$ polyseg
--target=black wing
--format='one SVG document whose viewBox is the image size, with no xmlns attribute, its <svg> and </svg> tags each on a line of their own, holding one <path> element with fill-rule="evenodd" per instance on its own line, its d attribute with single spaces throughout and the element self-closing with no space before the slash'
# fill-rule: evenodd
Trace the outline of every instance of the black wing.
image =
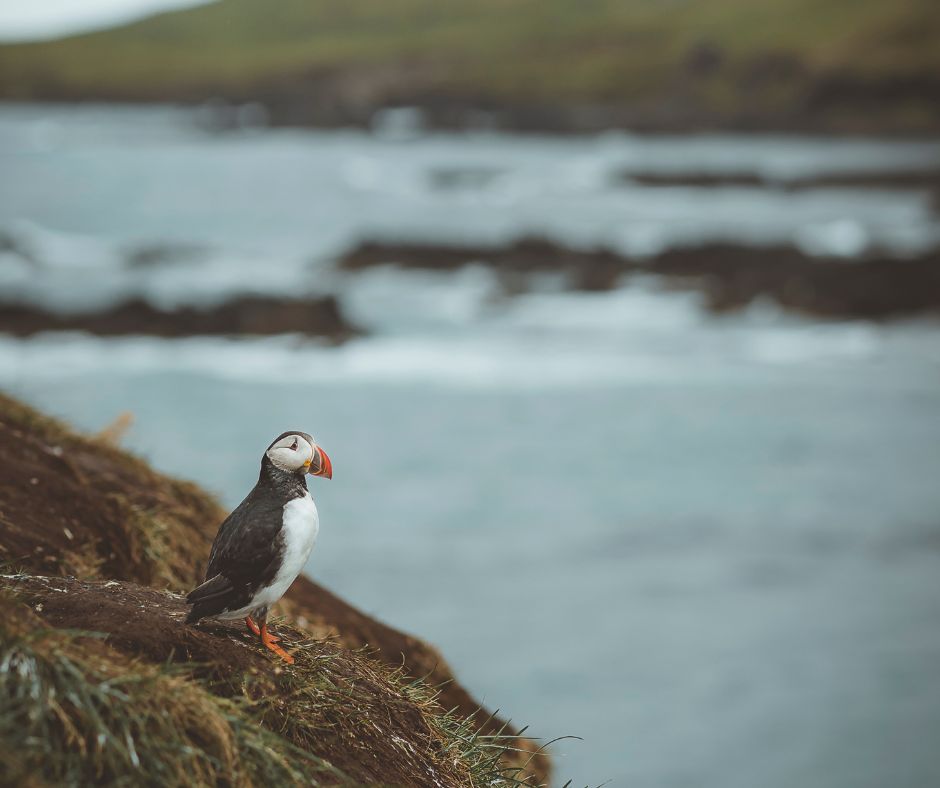
<svg viewBox="0 0 940 788">
<path fill-rule="evenodd" d="M 256 591 L 273 580 L 281 561 L 282 541 L 279 536 L 282 527 L 283 507 L 280 502 L 258 494 L 257 487 L 226 519 L 220 527 L 211 550 L 205 582 L 187 595 L 187 601 L 194 606 L 186 620 L 190 623 L 202 617 L 216 615 L 226 610 L 233 610 L 248 604 Z"/>
</svg>

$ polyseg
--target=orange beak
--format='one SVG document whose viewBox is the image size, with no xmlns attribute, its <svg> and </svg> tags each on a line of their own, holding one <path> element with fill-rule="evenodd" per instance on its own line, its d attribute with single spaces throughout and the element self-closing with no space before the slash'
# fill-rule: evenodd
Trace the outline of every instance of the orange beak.
<svg viewBox="0 0 940 788">
<path fill-rule="evenodd" d="M 314 453 L 308 472 L 312 475 L 332 479 L 332 464 L 327 454 L 320 447 L 316 447 Z"/>
</svg>

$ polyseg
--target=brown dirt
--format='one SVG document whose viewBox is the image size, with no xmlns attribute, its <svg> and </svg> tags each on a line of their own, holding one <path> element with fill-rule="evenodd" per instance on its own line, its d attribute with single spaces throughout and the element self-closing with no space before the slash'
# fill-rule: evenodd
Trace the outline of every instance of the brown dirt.
<svg viewBox="0 0 940 788">
<path fill-rule="evenodd" d="M 77 577 L 80 581 L 25 581 L 20 585 L 43 605 L 43 614 L 51 625 L 109 632 L 112 647 L 158 661 L 170 656 L 212 663 L 215 676 L 222 677 L 232 668 L 250 671 L 268 662 L 237 629 L 220 625 L 192 628 L 180 625 L 181 601 L 165 591 L 184 592 L 199 583 L 214 532 L 226 513 L 210 497 L 194 485 L 159 474 L 142 461 L 99 440 L 83 436 L 0 393 L 0 561 L 14 571 L 60 578 Z M 298 629 L 290 629 L 293 638 L 334 636 L 344 650 L 366 648 L 387 664 L 440 688 L 439 705 L 476 719 L 486 733 L 496 733 L 505 723 L 489 716 L 456 680 L 437 650 L 422 641 L 372 619 L 306 578 L 298 578 L 279 608 Z M 549 760 L 541 753 L 531 760 L 531 770 L 541 782 L 548 781 Z M 514 745 L 529 753 L 536 748 L 529 739 L 518 739 Z M 54 582 L 66 582 L 67 593 L 51 591 Z M 523 753 L 515 763 L 530 759 Z"/>
<path fill-rule="evenodd" d="M 502 274 L 525 274 L 538 271 L 565 273 L 573 289 L 603 290 L 615 287 L 622 276 L 639 273 L 661 277 L 667 284 L 698 289 L 705 293 L 707 306 L 716 313 L 741 308 L 762 297 L 772 299 L 786 309 L 827 318 L 880 320 L 940 312 L 940 249 L 905 260 L 875 252 L 855 260 L 810 256 L 789 246 L 751 247 L 717 243 L 695 247 L 671 249 L 650 258 L 630 259 L 607 249 L 571 249 L 540 238 L 524 238 L 502 247 L 474 247 L 397 243 L 367 242 L 348 252 L 340 261 L 340 266 L 351 271 L 383 264 L 434 270 L 453 270 L 473 263 L 491 266 Z"/>
<path fill-rule="evenodd" d="M 26 336 L 45 331 L 80 331 L 103 336 L 138 334 L 174 338 L 199 335 L 269 335 L 292 333 L 328 338 L 333 341 L 343 341 L 360 332 L 345 320 L 335 298 L 329 296 L 320 298 L 294 299 L 254 296 L 242 296 L 212 307 L 180 307 L 168 310 L 159 309 L 142 299 L 133 300 L 89 312 L 61 314 L 33 305 L 8 303 L 0 305 L 0 331 L 19 336 Z"/>
<path fill-rule="evenodd" d="M 150 662 L 170 661 L 204 663 L 214 677 L 222 680 L 248 672 L 262 675 L 270 671 L 271 663 L 255 638 L 251 638 L 243 625 L 215 622 L 195 627 L 181 625 L 188 608 L 182 595 L 121 581 L 81 581 L 74 578 L 25 575 L 6 575 L 0 583 L 30 605 L 44 624 L 53 627 L 78 629 L 108 634 L 107 644 L 128 656 L 140 657 Z"/>
<path fill-rule="evenodd" d="M 369 660 L 328 640 L 315 640 L 287 624 L 277 628 L 284 646 L 295 653 L 296 663 L 290 669 L 282 668 L 276 657 L 269 656 L 243 627 L 214 623 L 192 627 L 181 624 L 187 607 L 182 596 L 118 581 L 81 582 L 72 578 L 17 575 L 0 577 L 0 587 L 30 606 L 37 620 L 33 627 L 77 628 L 107 635 L 103 657 L 130 665 L 178 663 L 225 695 L 244 693 L 266 706 L 266 724 L 315 756 L 326 760 L 356 784 L 420 784 L 424 775 L 433 774 L 441 785 L 465 785 L 468 779 L 462 768 L 443 752 L 444 743 L 429 724 L 421 705 L 403 697 L 394 684 L 370 667 Z M 345 693 L 359 723 L 351 732 L 333 716 L 332 703 L 320 703 L 320 716 L 311 719 L 309 704 L 304 704 L 303 728 L 295 722 L 293 713 L 303 698 L 295 696 L 297 676 L 312 670 L 324 699 Z"/>
</svg>

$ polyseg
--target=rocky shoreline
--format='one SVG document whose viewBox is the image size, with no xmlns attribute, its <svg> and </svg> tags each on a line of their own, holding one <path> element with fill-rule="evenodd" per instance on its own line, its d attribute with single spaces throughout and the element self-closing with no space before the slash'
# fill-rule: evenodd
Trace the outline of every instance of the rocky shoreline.
<svg viewBox="0 0 940 788">
<path fill-rule="evenodd" d="M 647 172 L 640 170 L 623 171 L 614 176 L 615 182 L 632 185 L 652 187 L 730 188 L 767 188 L 795 192 L 824 188 L 860 190 L 880 189 L 885 190 L 907 190 L 928 191 L 934 195 L 935 202 L 940 201 L 940 169 L 922 169 L 906 171 L 882 170 L 867 172 L 830 173 L 782 179 L 775 179 L 760 173 L 750 172 L 716 172 L 694 171 L 668 172 Z"/>
<path fill-rule="evenodd" d="M 940 249 L 906 259 L 873 250 L 857 258 L 815 257 L 789 245 L 757 247 L 720 243 L 668 249 L 650 257 L 630 257 L 604 247 L 575 249 L 541 237 L 524 237 L 497 247 L 393 241 L 365 241 L 340 256 L 335 265 L 348 274 L 383 265 L 431 271 L 454 271 L 468 265 L 482 265 L 495 271 L 507 296 L 529 290 L 529 275 L 544 273 L 560 275 L 564 286 L 573 291 L 605 291 L 629 284 L 630 276 L 650 276 L 666 287 L 701 291 L 706 309 L 718 314 L 744 308 L 756 300 L 767 299 L 787 310 L 819 318 L 883 320 L 940 314 Z M 338 345 L 365 332 L 346 318 L 339 294 L 302 298 L 268 295 L 239 295 L 214 305 L 159 308 L 140 297 L 82 312 L 63 312 L 30 302 L 0 302 L 0 332 L 23 338 L 44 332 L 79 332 L 106 337 L 138 335 L 172 339 L 194 336 L 269 336 L 293 334 Z"/>
<path fill-rule="evenodd" d="M 347 91 L 344 78 L 318 77 L 309 81 L 289 77 L 255 91 L 223 94 L 229 103 L 262 105 L 270 123 L 277 126 L 327 128 L 381 128 L 389 110 L 406 109 L 414 113 L 422 130 L 444 132 L 491 131 L 520 134 L 587 135 L 616 131 L 645 134 L 736 133 L 806 134 L 844 136 L 889 136 L 934 135 L 940 132 L 940 116 L 934 111 L 912 117 L 904 113 L 905 100 L 921 105 L 940 104 L 940 80 L 899 80 L 896 95 L 890 84 L 872 83 L 857 79 L 825 79 L 808 87 L 806 100 L 784 108 L 748 104 L 744 94 L 733 109 L 718 109 L 695 95 L 693 85 L 633 102 L 577 101 L 535 102 L 503 99 L 496 96 L 472 95 L 415 89 L 407 84 L 384 88 L 362 99 Z M 163 100 L 180 100 L 169 93 Z"/>
<path fill-rule="evenodd" d="M 202 109 L 207 127 L 220 131 L 258 125 L 329 129 L 353 128 L 398 133 L 492 131 L 517 134 L 590 135 L 614 131 L 648 134 L 729 133 L 760 134 L 905 137 L 940 134 L 940 79 L 915 76 L 890 80 L 865 80 L 852 75 L 825 75 L 802 86 L 803 99 L 781 107 L 752 101 L 749 89 L 743 89 L 730 106 L 715 106 L 700 95 L 695 81 L 670 86 L 660 94 L 631 101 L 575 100 L 528 100 L 478 92 L 462 92 L 431 84 L 422 69 L 391 66 L 375 69 L 364 66 L 283 74 L 240 86 L 196 82 L 185 85 L 157 85 L 132 91 L 106 86 L 84 85 L 80 88 L 37 78 L 28 87 L 0 85 L 0 100 L 57 103 L 175 104 Z M 913 104 L 921 110 L 914 113 L 905 111 Z"/>
<path fill-rule="evenodd" d="M 632 274 L 659 276 L 668 286 L 693 288 L 704 292 L 707 308 L 718 313 L 745 307 L 757 298 L 767 298 L 792 311 L 825 318 L 882 320 L 924 314 L 940 314 L 940 250 L 902 260 L 875 252 L 853 260 L 831 257 L 813 257 L 791 246 L 751 247 L 723 244 L 671 249 L 648 258 L 629 258 L 606 248 L 572 249 L 542 238 L 524 238 L 502 246 L 493 247 L 371 242 L 364 243 L 346 254 L 338 264 L 349 272 L 386 264 L 426 270 L 454 270 L 469 264 L 485 265 L 503 273 L 520 274 L 551 272 L 563 274 L 571 289 L 595 291 L 614 289 Z"/>
<path fill-rule="evenodd" d="M 46 331 L 78 331 L 100 336 L 143 335 L 170 338 L 205 335 L 244 336 L 267 336 L 290 333 L 321 338 L 334 343 L 340 343 L 360 333 L 359 329 L 349 323 L 343 315 L 336 298 L 329 296 L 301 299 L 246 295 L 226 301 L 218 305 L 202 307 L 180 306 L 173 309 L 159 309 L 140 297 L 94 311 L 67 313 L 53 312 L 41 306 L 22 303 L 0 304 L 0 332 L 23 337 Z"/>
</svg>

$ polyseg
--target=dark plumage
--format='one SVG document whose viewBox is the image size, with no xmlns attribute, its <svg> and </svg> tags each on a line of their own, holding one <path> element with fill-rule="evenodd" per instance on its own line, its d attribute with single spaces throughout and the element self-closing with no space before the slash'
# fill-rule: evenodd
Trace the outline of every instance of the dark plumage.
<svg viewBox="0 0 940 788">
<path fill-rule="evenodd" d="M 204 617 L 217 615 L 226 610 L 236 610 L 248 604 L 257 590 L 273 580 L 282 559 L 284 547 L 282 535 L 284 505 L 291 500 L 308 494 L 304 470 L 290 472 L 278 469 L 265 454 L 258 482 L 248 495 L 221 524 L 211 550 L 204 583 L 192 591 L 186 598 L 194 606 L 185 620 L 192 623 Z"/>
<path fill-rule="evenodd" d="M 205 617 L 236 618 L 245 616 L 250 629 L 257 630 L 251 615 L 258 617 L 263 641 L 273 650 L 280 651 L 268 644 L 265 621 L 268 607 L 278 600 L 303 566 L 313 546 L 318 528 L 318 516 L 306 484 L 306 473 L 332 478 L 332 470 L 329 458 L 307 433 L 287 431 L 273 441 L 264 454 L 258 481 L 249 494 L 221 524 L 210 553 L 205 582 L 189 593 L 186 600 L 193 605 L 185 621 L 192 624 Z"/>
</svg>

